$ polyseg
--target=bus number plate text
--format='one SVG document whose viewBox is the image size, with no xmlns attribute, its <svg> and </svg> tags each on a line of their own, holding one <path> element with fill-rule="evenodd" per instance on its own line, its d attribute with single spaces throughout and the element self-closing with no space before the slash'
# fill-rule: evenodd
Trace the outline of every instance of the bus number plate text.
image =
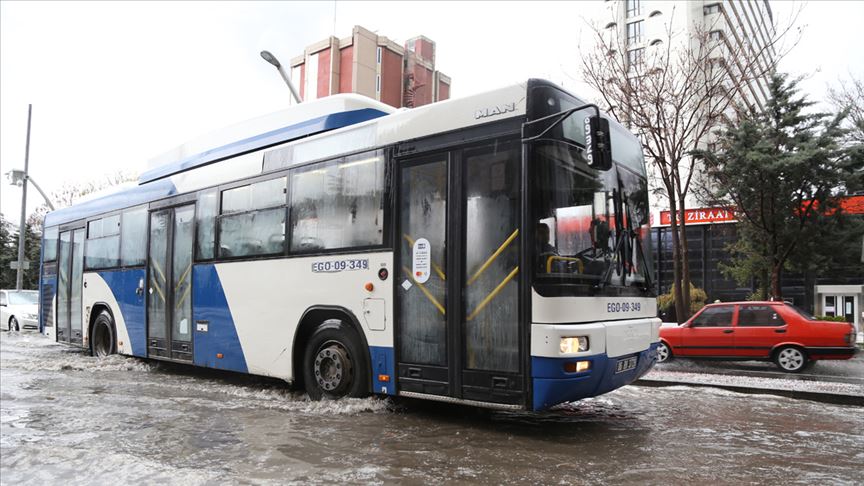
<svg viewBox="0 0 864 486">
<path fill-rule="evenodd" d="M 329 273 L 346 271 L 365 270 L 369 269 L 369 259 L 350 259 L 348 260 L 327 261 L 315 262 L 312 263 L 312 271 L 316 273 Z"/>
</svg>

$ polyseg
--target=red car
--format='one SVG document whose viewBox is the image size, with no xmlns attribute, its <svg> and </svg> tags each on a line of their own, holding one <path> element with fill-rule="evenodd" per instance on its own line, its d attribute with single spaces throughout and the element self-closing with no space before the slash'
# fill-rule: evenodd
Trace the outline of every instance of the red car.
<svg viewBox="0 0 864 486">
<path fill-rule="evenodd" d="M 788 372 L 800 372 L 812 361 L 824 359 L 849 359 L 856 353 L 854 328 L 850 323 L 819 321 L 807 313 L 791 305 L 780 302 L 734 302 L 707 305 L 681 326 L 660 328 L 660 343 L 657 350 L 657 362 L 667 361 L 675 357 L 741 360 L 773 360 L 781 370 Z"/>
</svg>

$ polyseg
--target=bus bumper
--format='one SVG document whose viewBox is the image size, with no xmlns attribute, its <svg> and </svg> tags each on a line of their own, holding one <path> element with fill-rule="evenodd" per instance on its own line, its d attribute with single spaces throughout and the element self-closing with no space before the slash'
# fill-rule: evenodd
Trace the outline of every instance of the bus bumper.
<svg viewBox="0 0 864 486">
<path fill-rule="evenodd" d="M 561 403 L 574 401 L 603 394 L 633 382 L 649 371 L 655 363 L 657 343 L 652 343 L 649 348 L 637 353 L 613 358 L 609 358 L 605 353 L 596 355 L 574 358 L 532 357 L 533 405 L 535 411 L 544 410 Z M 577 361 L 591 361 L 588 371 L 570 373 L 565 370 L 565 364 Z M 636 356 L 636 365 L 634 369 L 616 373 L 617 362 Z"/>
</svg>

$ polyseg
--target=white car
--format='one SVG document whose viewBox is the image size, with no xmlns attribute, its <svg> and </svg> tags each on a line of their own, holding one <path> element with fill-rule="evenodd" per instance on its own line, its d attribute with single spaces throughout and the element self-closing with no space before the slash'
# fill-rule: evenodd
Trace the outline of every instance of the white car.
<svg viewBox="0 0 864 486">
<path fill-rule="evenodd" d="M 0 329 L 5 329 L 10 331 L 31 330 L 38 330 L 39 325 L 38 318 L 39 291 L 29 290 L 16 291 L 14 290 L 0 290 Z"/>
</svg>

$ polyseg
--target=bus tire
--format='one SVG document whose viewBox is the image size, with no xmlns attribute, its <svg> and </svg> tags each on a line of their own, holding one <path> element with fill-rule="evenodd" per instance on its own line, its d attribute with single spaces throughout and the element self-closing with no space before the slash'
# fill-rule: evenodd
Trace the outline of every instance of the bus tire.
<svg viewBox="0 0 864 486">
<path fill-rule="evenodd" d="M 325 321 L 315 329 L 305 345 L 303 364 L 304 387 L 311 400 L 336 399 L 344 397 L 362 397 L 368 395 L 367 379 L 368 373 L 367 358 L 356 332 L 352 327 L 343 321 L 334 319 Z"/>
<path fill-rule="evenodd" d="M 96 318 L 92 327 L 90 337 L 90 345 L 91 355 L 97 357 L 104 357 L 116 353 L 115 329 L 113 320 L 110 314 L 107 310 L 102 310 Z"/>
</svg>

